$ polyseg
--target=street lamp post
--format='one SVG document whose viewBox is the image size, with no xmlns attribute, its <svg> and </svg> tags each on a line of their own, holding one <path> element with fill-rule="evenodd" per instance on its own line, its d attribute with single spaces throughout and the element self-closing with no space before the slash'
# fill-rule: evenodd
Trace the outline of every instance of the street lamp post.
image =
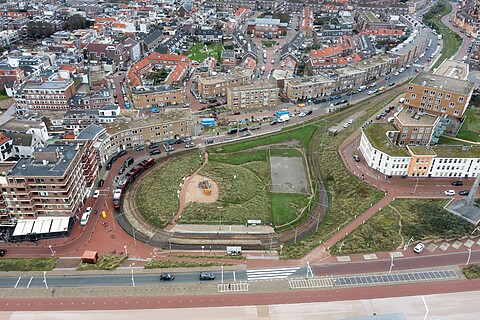
<svg viewBox="0 0 480 320">
<path fill-rule="evenodd" d="M 225 283 L 224 282 L 224 268 L 222 264 L 221 269 L 221 284 Z"/>
<path fill-rule="evenodd" d="M 201 247 L 202 251 L 202 255 L 204 255 L 204 246 L 202 245 Z"/>
<path fill-rule="evenodd" d="M 390 274 L 394 265 L 394 258 L 395 257 L 391 256 L 391 262 L 389 272 Z"/>
<path fill-rule="evenodd" d="M 413 241 L 413 237 L 412 236 L 404 246 L 404 251 L 406 251 L 411 241 Z"/>
<path fill-rule="evenodd" d="M 51 252 L 52 257 L 55 257 L 55 252 L 50 244 L 49 246 L 48 246 Z"/>
<path fill-rule="evenodd" d="M 48 286 L 46 278 L 46 271 L 44 271 L 44 280 L 43 281 L 45 284 L 46 289 L 48 289 Z"/>
<path fill-rule="evenodd" d="M 125 256 L 128 256 L 127 246 L 125 245 L 124 244 Z"/>
<path fill-rule="evenodd" d="M 468 248 L 468 256 L 466 264 L 467 266 L 469 263 L 471 258 L 471 254 L 472 252 L 471 248 Z"/>
<path fill-rule="evenodd" d="M 282 253 L 283 245 L 280 245 L 280 256 L 282 256 Z"/>
</svg>

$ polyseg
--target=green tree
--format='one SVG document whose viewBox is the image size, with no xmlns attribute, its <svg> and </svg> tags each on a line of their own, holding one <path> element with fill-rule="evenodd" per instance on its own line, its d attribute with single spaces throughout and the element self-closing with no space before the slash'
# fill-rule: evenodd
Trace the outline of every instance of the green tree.
<svg viewBox="0 0 480 320">
<path fill-rule="evenodd" d="M 86 18 L 79 14 L 70 15 L 67 21 L 67 28 L 72 31 L 74 30 L 81 29 L 85 28 L 87 25 Z"/>
</svg>

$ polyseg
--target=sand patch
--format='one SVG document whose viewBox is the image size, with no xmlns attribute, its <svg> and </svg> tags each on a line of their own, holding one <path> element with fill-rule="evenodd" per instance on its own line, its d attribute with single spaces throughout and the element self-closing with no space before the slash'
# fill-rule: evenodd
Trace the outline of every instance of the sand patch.
<svg viewBox="0 0 480 320">
<path fill-rule="evenodd" d="M 218 185 L 213 181 L 207 178 L 211 186 L 211 191 L 210 195 L 205 195 L 203 189 L 198 186 L 199 181 L 205 177 L 200 175 L 196 175 L 190 179 L 186 192 L 185 197 L 185 203 L 193 202 L 204 203 L 213 203 L 218 199 L 219 193 Z"/>
</svg>

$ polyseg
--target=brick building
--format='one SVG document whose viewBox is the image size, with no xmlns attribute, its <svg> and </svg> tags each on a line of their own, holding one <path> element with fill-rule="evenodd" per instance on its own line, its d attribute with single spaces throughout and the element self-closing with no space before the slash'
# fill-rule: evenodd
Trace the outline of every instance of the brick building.
<svg viewBox="0 0 480 320">
<path fill-rule="evenodd" d="M 257 110 L 270 109 L 278 105 L 278 99 L 279 89 L 276 85 L 269 82 L 256 82 L 251 84 L 240 86 L 227 87 L 227 103 L 229 109 L 236 110 Z"/>
</svg>

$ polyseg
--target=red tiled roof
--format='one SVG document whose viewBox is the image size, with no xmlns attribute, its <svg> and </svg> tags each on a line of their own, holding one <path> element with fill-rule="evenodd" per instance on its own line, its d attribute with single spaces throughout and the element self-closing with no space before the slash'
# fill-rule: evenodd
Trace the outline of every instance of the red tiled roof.
<svg viewBox="0 0 480 320">
<path fill-rule="evenodd" d="M 10 138 L 6 136 L 1 133 L 0 134 L 0 144 L 3 144 L 10 140 Z"/>
</svg>

